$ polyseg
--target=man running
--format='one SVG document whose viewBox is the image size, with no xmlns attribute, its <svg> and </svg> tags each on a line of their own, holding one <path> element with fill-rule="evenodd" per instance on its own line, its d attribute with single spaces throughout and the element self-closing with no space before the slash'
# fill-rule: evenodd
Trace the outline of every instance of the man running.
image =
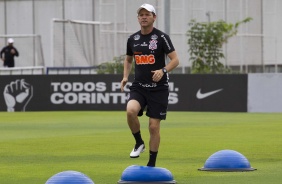
<svg viewBox="0 0 282 184">
<path fill-rule="evenodd" d="M 138 158 L 141 152 L 145 151 L 145 145 L 140 132 L 140 124 L 138 116 L 142 116 L 146 106 L 146 114 L 149 118 L 149 131 L 150 135 L 149 148 L 150 157 L 146 166 L 155 167 L 160 141 L 160 121 L 166 119 L 169 93 L 168 84 L 168 73 L 178 66 L 179 62 L 178 57 L 170 38 L 168 35 L 157 29 L 153 25 L 156 19 L 156 12 L 154 7 L 149 4 L 142 4 L 137 11 L 137 16 L 141 29 L 128 38 L 126 56 L 124 63 L 124 71 L 123 78 L 121 82 L 121 91 L 124 91 L 124 87 L 128 81 L 128 77 L 131 71 L 133 58 L 135 62 L 135 75 L 134 80 L 131 86 L 126 109 L 127 113 L 127 121 L 136 143 L 130 155 L 131 158 Z M 166 66 L 166 55 L 170 59 Z"/>
<path fill-rule="evenodd" d="M 19 56 L 19 52 L 17 50 L 13 45 L 14 41 L 12 38 L 9 38 L 8 41 L 8 45 L 3 48 L 0 53 L 0 57 L 3 61 L 4 63 L 4 67 L 14 67 L 15 65 L 14 56 Z"/>
</svg>

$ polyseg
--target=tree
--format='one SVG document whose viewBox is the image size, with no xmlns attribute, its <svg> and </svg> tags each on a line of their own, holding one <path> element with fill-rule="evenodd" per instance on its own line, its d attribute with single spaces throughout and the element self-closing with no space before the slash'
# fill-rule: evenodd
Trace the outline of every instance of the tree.
<svg viewBox="0 0 282 184">
<path fill-rule="evenodd" d="M 239 25 L 246 23 L 253 19 L 249 17 L 241 21 L 239 21 L 234 24 L 228 23 L 222 20 L 214 22 L 207 22 L 209 23 L 201 22 L 196 22 L 196 20 L 192 20 L 189 24 L 192 28 L 187 32 L 189 49 L 188 52 L 190 55 L 190 60 L 192 63 L 192 73 L 200 73 L 204 74 L 211 73 L 213 74 L 218 73 L 229 73 L 231 70 L 223 65 L 220 61 L 221 58 L 224 58 L 224 56 L 222 48 L 223 44 L 227 42 L 230 37 L 237 35 Z"/>
<path fill-rule="evenodd" d="M 113 61 L 103 63 L 98 66 L 97 74 L 123 74 L 124 66 L 125 55 L 120 55 L 122 56 L 115 57 L 114 56 Z M 134 72 L 134 65 L 133 63 L 131 73 L 129 74 L 133 74 Z"/>
</svg>

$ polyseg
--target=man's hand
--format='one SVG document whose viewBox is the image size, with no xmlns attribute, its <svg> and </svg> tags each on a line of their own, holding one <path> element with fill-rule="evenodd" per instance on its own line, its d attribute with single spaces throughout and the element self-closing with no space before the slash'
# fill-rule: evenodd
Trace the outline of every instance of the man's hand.
<svg viewBox="0 0 282 184">
<path fill-rule="evenodd" d="M 164 74 L 162 70 L 163 69 L 158 69 L 160 70 L 156 70 L 152 71 L 153 74 L 152 79 L 155 83 L 156 82 L 160 81 Z"/>
<path fill-rule="evenodd" d="M 17 80 L 5 86 L 4 93 L 4 97 L 7 107 L 7 111 L 11 112 L 16 111 L 25 111 L 25 108 L 26 106 L 29 102 L 33 95 L 33 87 L 29 84 L 24 81 L 24 79 L 20 79 L 22 80 Z"/>
<path fill-rule="evenodd" d="M 123 78 L 121 82 L 121 90 L 123 93 L 124 89 L 124 88 L 128 81 L 128 78 Z"/>
<path fill-rule="evenodd" d="M 10 53 L 13 55 L 15 55 L 16 52 L 15 49 L 11 49 Z"/>
</svg>

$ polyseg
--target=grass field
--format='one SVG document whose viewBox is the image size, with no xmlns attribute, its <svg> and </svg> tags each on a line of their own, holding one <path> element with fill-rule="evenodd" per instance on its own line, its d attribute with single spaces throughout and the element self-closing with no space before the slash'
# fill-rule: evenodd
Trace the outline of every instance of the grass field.
<svg viewBox="0 0 282 184">
<path fill-rule="evenodd" d="M 82 112 L 36 112 L 14 113 L 0 112 L 0 184 L 43 184 L 52 176 L 62 171 L 71 170 L 82 172 L 91 178 L 95 184 L 116 184 L 125 169 L 131 165 L 146 165 L 148 158 L 148 149 L 137 159 L 129 159 L 129 153 L 135 143 L 127 125 L 125 112 L 113 111 L 115 112 L 84 111 Z M 167 120 L 162 122 L 161 135 L 161 144 L 157 162 L 157 166 L 166 168 L 170 170 L 178 184 L 234 184 L 263 184 L 282 183 L 282 113 L 224 113 L 180 112 L 169 112 Z M 237 151 L 243 154 L 257 170 L 249 172 L 215 172 L 197 171 L 202 167 L 209 156 L 218 151 L 228 149 Z M 142 128 L 141 131 L 146 142 L 148 142 L 147 117 L 140 118 Z"/>
</svg>

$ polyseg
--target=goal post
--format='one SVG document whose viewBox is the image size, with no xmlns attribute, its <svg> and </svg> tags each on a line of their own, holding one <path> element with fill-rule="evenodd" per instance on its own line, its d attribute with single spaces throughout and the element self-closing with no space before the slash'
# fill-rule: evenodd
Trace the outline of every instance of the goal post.
<svg viewBox="0 0 282 184">
<path fill-rule="evenodd" d="M 99 57 L 100 30 L 99 26 L 103 25 L 106 26 L 111 24 L 110 22 L 88 21 L 76 20 L 72 20 L 52 19 L 52 42 L 51 40 L 52 47 L 51 51 L 52 65 L 54 67 L 89 67 L 97 65 L 97 61 Z"/>
<path fill-rule="evenodd" d="M 15 57 L 15 67 L 26 67 L 41 66 L 45 66 L 42 47 L 41 37 L 40 35 L 32 34 L 16 34 L 12 35 L 0 35 L 0 45 L 1 49 L 8 44 L 7 41 L 10 37 L 14 39 L 14 47 L 18 50 L 19 54 L 19 57 Z"/>
</svg>

